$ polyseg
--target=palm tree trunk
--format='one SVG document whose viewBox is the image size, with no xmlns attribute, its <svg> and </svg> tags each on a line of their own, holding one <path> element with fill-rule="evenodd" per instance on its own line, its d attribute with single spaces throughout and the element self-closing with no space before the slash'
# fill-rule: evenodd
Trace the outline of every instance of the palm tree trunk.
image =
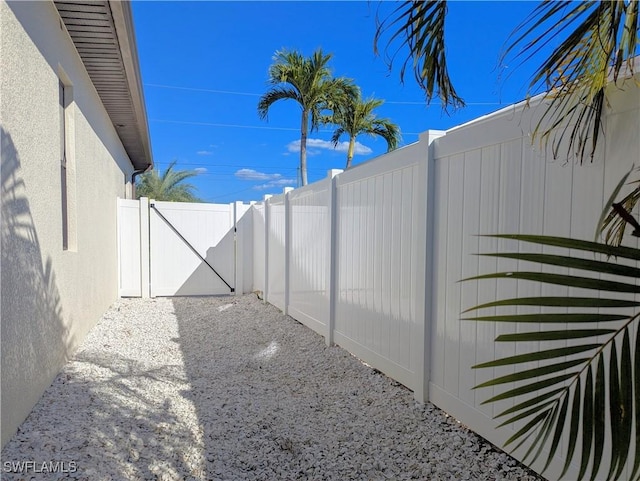
<svg viewBox="0 0 640 481">
<path fill-rule="evenodd" d="M 351 166 L 351 162 L 354 155 L 355 140 L 355 136 L 350 136 L 348 149 L 347 156 L 347 160 L 345 170 L 350 168 Z"/>
<path fill-rule="evenodd" d="M 309 114 L 308 110 L 303 110 L 302 116 L 301 129 L 300 159 L 300 166 L 302 186 L 307 185 L 307 168 L 306 153 L 306 149 L 308 130 L 308 118 Z"/>
</svg>

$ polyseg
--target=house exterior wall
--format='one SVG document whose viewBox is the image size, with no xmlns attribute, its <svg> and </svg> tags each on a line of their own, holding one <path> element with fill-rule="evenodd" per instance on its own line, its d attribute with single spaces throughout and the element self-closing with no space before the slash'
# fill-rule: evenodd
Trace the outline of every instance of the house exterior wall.
<svg viewBox="0 0 640 481">
<path fill-rule="evenodd" d="M 0 266 L 1 280 L 1 442 L 3 447 L 99 317 L 118 296 L 117 285 L 116 198 L 130 196 L 133 167 L 71 41 L 52 2 L 4 2 L 0 3 L 0 54 L 2 61 L 0 88 L 0 117 L 2 141 L 2 257 Z M 71 86 L 72 102 L 67 109 L 66 122 L 69 157 L 67 169 L 69 199 L 67 203 L 70 232 L 69 250 L 63 249 L 63 233 L 61 157 L 61 121 L 59 99 L 59 80 Z"/>
</svg>

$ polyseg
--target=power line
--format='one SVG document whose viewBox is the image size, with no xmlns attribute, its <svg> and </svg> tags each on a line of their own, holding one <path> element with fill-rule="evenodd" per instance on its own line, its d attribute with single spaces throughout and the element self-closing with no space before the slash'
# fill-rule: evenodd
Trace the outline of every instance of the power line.
<svg viewBox="0 0 640 481">
<path fill-rule="evenodd" d="M 253 186 L 248 188 L 247 188 L 237 191 L 223 194 L 214 196 L 212 198 L 211 196 L 205 197 L 210 200 L 220 199 L 218 198 L 234 195 L 245 192 L 251 190 L 257 191 L 256 190 Z"/>
<path fill-rule="evenodd" d="M 237 164 L 221 164 L 189 162 L 183 162 L 179 161 L 175 164 L 178 166 L 198 166 L 210 168 L 227 167 L 235 168 L 264 169 L 269 169 L 273 168 L 273 165 L 249 165 L 243 164 L 241 167 Z M 155 164 L 162 165 L 169 165 L 172 161 L 156 161 Z M 296 167 L 278 167 L 279 170 L 296 170 Z"/>
<path fill-rule="evenodd" d="M 182 124 L 192 125 L 211 126 L 215 127 L 238 128 L 253 129 L 276 130 L 295 131 L 299 131 L 299 128 L 275 127 L 232 124 L 212 123 L 206 122 L 184 121 L 179 120 L 159 119 L 149 119 L 150 121 L 155 122 L 167 123 Z M 332 130 L 319 130 L 322 132 L 332 132 Z"/>
<path fill-rule="evenodd" d="M 243 169 L 249 168 L 250 169 L 274 169 L 273 165 L 264 166 L 248 165 L 243 164 L 242 166 L 230 164 L 210 164 L 202 163 L 180 162 L 175 165 L 182 167 L 190 167 L 194 166 L 205 167 L 208 169 L 216 169 L 220 167 L 226 168 Z M 225 176 L 235 175 L 235 172 L 203 172 L 198 175 L 211 175 L 215 174 Z M 298 171 L 299 167 L 286 167 L 278 166 L 274 168 L 280 172 L 287 171 L 293 172 L 294 171 Z M 155 161 L 154 164 L 160 166 L 168 165 L 172 162 L 166 161 Z M 326 168 L 308 167 L 307 171 L 326 171 Z"/>
<path fill-rule="evenodd" d="M 258 93 L 211 89 L 170 85 L 163 84 L 145 83 L 145 86 L 168 89 L 213 93 L 231 95 L 235 95 L 259 97 L 263 95 Z M 385 100 L 385 104 L 408 105 L 414 105 L 427 106 L 426 101 L 403 101 Z M 514 102 L 507 103 L 503 102 L 485 102 L 480 101 L 476 102 L 465 102 L 466 105 L 489 106 L 493 105 L 497 106 L 504 105 L 509 105 Z"/>
<path fill-rule="evenodd" d="M 261 94 L 253 93 L 222 90 L 209 89 L 199 88 L 186 87 L 157 84 L 146 83 L 143 85 L 147 86 L 160 88 L 180 90 L 205 92 L 214 93 L 235 95 L 252 96 L 261 96 Z"/>
<path fill-rule="evenodd" d="M 277 127 L 263 126 L 247 125 L 214 123 L 178 120 L 162 119 L 154 119 L 152 118 L 148 120 L 154 122 L 178 124 L 193 125 L 207 126 L 229 128 L 257 129 L 268 130 L 294 131 L 299 132 L 300 128 Z M 335 130 L 323 129 L 319 129 L 313 132 L 331 133 Z M 402 135 L 419 135 L 421 132 L 402 132 Z"/>
</svg>

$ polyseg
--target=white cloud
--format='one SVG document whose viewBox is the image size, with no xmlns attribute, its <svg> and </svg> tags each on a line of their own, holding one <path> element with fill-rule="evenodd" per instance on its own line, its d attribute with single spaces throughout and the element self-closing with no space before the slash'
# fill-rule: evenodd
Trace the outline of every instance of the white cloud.
<svg viewBox="0 0 640 481">
<path fill-rule="evenodd" d="M 295 179 L 283 178 L 281 174 L 277 173 L 269 174 L 250 169 L 243 168 L 235 172 L 235 176 L 241 180 L 254 181 L 263 181 L 264 183 L 256 185 L 252 188 L 255 190 L 264 190 L 281 188 L 285 186 L 291 186 L 295 185 L 297 181 Z"/>
<path fill-rule="evenodd" d="M 198 167 L 193 170 L 199 174 L 201 174 L 206 173 L 208 169 L 204 167 Z"/>
<path fill-rule="evenodd" d="M 282 179 L 277 179 L 264 184 L 257 185 L 252 188 L 255 190 L 264 190 L 282 188 L 288 186 L 292 186 L 296 184 L 296 180 L 292 179 L 280 178 Z"/>
<path fill-rule="evenodd" d="M 243 168 L 235 172 L 235 176 L 243 180 L 257 180 L 270 181 L 279 179 L 283 176 L 279 173 L 269 174 L 265 173 L 256 171 L 257 170 Z"/>
<path fill-rule="evenodd" d="M 201 150 L 196 152 L 198 156 L 199 155 L 204 156 L 208 156 L 213 155 L 213 152 L 211 151 L 205 150 Z"/>
<path fill-rule="evenodd" d="M 319 149 L 332 150 L 346 153 L 349 145 L 348 141 L 339 142 L 335 148 L 333 143 L 329 141 L 320 139 L 307 139 L 307 149 Z M 354 148 L 354 155 L 364 155 L 372 153 L 372 149 L 356 141 Z M 300 152 L 300 140 L 290 142 L 286 147 L 287 147 L 288 152 Z M 319 153 L 318 151 L 308 150 L 308 155 L 314 155 Z"/>
<path fill-rule="evenodd" d="M 297 180 L 293 179 L 282 178 L 269 182 L 272 186 L 284 186 L 293 185 L 297 182 L 295 181 Z"/>
</svg>

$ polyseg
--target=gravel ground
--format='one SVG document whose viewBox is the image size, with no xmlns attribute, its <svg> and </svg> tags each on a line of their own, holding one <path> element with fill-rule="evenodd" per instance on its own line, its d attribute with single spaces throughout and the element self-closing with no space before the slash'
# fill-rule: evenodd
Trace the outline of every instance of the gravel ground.
<svg viewBox="0 0 640 481">
<path fill-rule="evenodd" d="M 243 297 L 126 299 L 116 302 L 89 335 L 71 362 L 66 365 L 2 453 L 2 479 L 173 480 L 383 480 L 387 479 L 456 480 L 541 480 L 435 407 L 416 403 L 409 390 L 357 360 L 339 347 L 326 347 L 322 337 L 249 294 Z M 20 474 L 8 473 L 9 463 L 29 462 Z"/>
</svg>

